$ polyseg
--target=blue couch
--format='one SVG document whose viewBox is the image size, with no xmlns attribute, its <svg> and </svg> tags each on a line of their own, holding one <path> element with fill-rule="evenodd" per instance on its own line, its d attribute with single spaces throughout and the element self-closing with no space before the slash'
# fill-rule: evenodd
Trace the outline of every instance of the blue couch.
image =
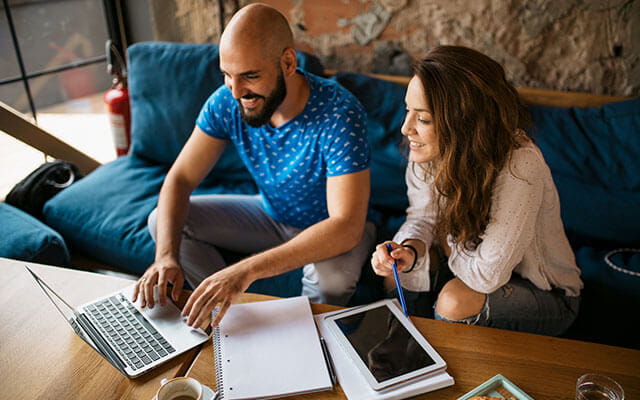
<svg viewBox="0 0 640 400">
<path fill-rule="evenodd" d="M 565 229 L 576 256 L 585 286 L 582 293 L 581 311 L 568 336 L 585 340 L 640 348 L 640 342 L 635 328 L 640 322 L 640 255 L 629 250 L 611 257 L 612 262 L 630 272 L 626 273 L 611 268 L 605 261 L 605 256 L 609 251 L 621 248 L 640 249 L 640 97 L 595 108 L 560 108 L 536 106 L 530 107 L 535 127 L 530 131 L 549 165 L 560 196 L 562 217 Z"/>
<path fill-rule="evenodd" d="M 129 85 L 132 113 L 132 145 L 131 154 L 104 165 L 48 201 L 44 207 L 45 222 L 62 234 L 73 252 L 83 253 L 101 263 L 139 275 L 153 262 L 154 244 L 146 228 L 146 217 L 156 205 L 160 186 L 170 166 L 189 135 L 201 106 L 210 93 L 222 83 L 216 46 L 162 43 L 139 43 L 129 47 Z M 571 336 L 621 345 L 637 346 L 636 340 L 619 332 L 630 332 L 634 322 L 639 322 L 634 305 L 639 305 L 640 281 L 637 277 L 626 277 L 607 267 L 602 259 L 602 252 L 617 246 L 640 246 L 640 208 L 638 200 L 640 185 L 638 162 L 633 156 L 640 153 L 639 99 L 595 109 L 581 110 L 531 107 L 536 127 L 532 132 L 547 157 L 559 187 L 563 207 L 562 214 L 586 280 L 584 315 Z M 372 205 L 382 217 L 376 221 L 379 239 L 388 239 L 402 223 L 407 202 L 403 176 L 407 161 L 400 150 L 400 128 L 404 114 L 404 86 L 359 74 L 344 73 L 332 77 L 356 95 L 367 110 L 368 130 L 372 151 Z M 196 193 L 256 193 L 256 187 L 231 145 L 212 171 L 197 189 Z M 300 294 L 300 269 L 283 275 L 255 282 L 249 291 L 281 296 L 292 296 Z M 352 303 L 359 304 L 375 300 L 383 295 L 380 280 L 371 273 L 370 268 L 365 268 Z M 602 307 L 616 307 L 622 287 L 628 288 L 627 306 L 619 310 L 635 310 L 631 318 L 616 318 Z M 322 65 L 313 57 L 299 52 L 299 65 L 313 73 L 322 74 Z M 597 297 L 592 303 L 587 296 L 599 296 L 606 293 L 606 302 Z M 228 253 L 230 261 L 239 255 Z M 569 140 L 565 131 L 572 131 Z"/>
<path fill-rule="evenodd" d="M 70 255 L 64 239 L 61 235 L 31 215 L 7 203 L 0 202 L 0 256 L 24 261 L 65 266 L 70 263 Z"/>
</svg>

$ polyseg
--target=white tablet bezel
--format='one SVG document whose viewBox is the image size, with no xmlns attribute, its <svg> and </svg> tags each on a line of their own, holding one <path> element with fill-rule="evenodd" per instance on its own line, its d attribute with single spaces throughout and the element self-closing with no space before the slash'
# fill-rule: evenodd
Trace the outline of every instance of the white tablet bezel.
<svg viewBox="0 0 640 400">
<path fill-rule="evenodd" d="M 344 351 L 347 356 L 358 369 L 372 389 L 379 391 L 391 386 L 411 379 L 419 376 L 434 373 L 446 369 L 446 363 L 438 353 L 433 348 L 393 301 L 389 299 L 385 299 L 363 306 L 354 308 L 326 316 L 324 320 L 327 327 Z M 377 380 L 360 357 L 347 338 L 337 325 L 335 321 L 342 318 L 358 314 L 379 307 L 387 307 L 410 334 L 434 362 L 432 365 L 409 372 L 394 378 L 379 382 Z"/>
</svg>

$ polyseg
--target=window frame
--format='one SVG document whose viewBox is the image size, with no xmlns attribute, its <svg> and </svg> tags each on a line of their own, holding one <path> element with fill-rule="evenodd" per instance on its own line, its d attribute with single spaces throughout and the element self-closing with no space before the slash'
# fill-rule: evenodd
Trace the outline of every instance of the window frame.
<svg viewBox="0 0 640 400">
<path fill-rule="evenodd" d="M 2 0 L 9 29 L 19 70 L 19 75 L 0 80 L 0 86 L 6 85 L 22 81 L 33 119 L 37 124 L 37 108 L 34 101 L 29 82 L 32 79 L 43 76 L 62 72 L 68 70 L 79 68 L 104 62 L 111 63 L 111 56 L 106 54 L 101 56 L 87 58 L 58 66 L 29 73 L 26 70 L 11 11 L 11 7 L 8 0 Z M 125 10 L 123 6 L 122 0 L 103 0 L 102 2 L 104 15 L 107 25 L 109 39 L 112 47 L 120 54 L 124 54 L 123 49 L 127 48 L 127 27 L 125 23 Z M 117 68 L 127 68 L 122 65 Z"/>
</svg>

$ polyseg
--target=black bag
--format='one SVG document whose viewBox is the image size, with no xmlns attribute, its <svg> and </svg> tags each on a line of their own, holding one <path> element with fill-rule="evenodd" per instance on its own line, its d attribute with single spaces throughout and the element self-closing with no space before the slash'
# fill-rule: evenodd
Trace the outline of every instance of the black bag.
<svg viewBox="0 0 640 400">
<path fill-rule="evenodd" d="M 44 163 L 13 187 L 6 197 L 5 202 L 14 206 L 30 214 L 39 219 L 43 217 L 42 211 L 45 203 L 52 197 L 63 189 L 69 186 L 79 179 L 83 176 L 75 165 L 65 161 L 56 160 L 56 161 Z"/>
</svg>

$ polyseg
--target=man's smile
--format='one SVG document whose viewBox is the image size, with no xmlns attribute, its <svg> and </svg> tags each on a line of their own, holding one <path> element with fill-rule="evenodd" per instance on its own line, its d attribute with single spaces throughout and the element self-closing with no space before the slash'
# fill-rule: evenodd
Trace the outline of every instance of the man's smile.
<svg viewBox="0 0 640 400">
<path fill-rule="evenodd" d="M 249 98 L 242 97 L 240 100 L 241 103 L 244 109 L 252 110 L 255 109 L 262 97 L 258 96 L 253 96 Z"/>
</svg>

